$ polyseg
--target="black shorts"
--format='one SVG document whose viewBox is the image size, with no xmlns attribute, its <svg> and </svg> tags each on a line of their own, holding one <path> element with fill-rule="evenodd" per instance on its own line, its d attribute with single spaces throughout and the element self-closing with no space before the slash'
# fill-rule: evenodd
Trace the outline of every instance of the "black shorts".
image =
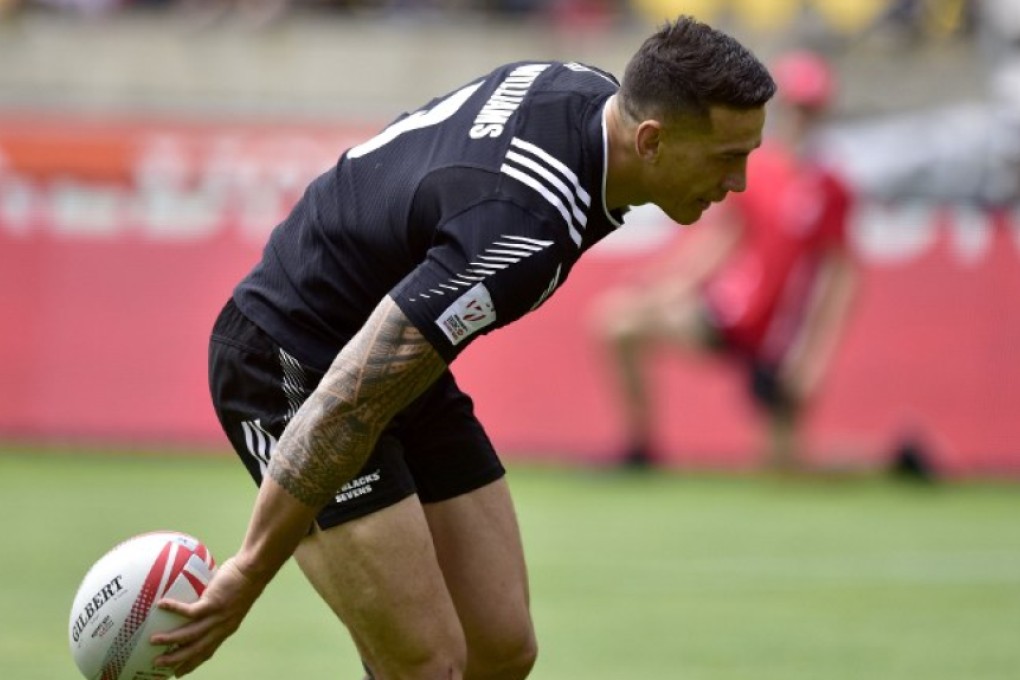
<svg viewBox="0 0 1020 680">
<path fill-rule="evenodd" d="M 422 503 L 443 501 L 482 487 L 506 474 L 487 435 L 474 414 L 472 400 L 457 387 L 453 375 L 447 370 L 429 389 L 395 417 L 380 436 L 375 449 L 360 472 L 336 492 L 336 497 L 316 516 L 319 527 L 326 528 L 372 513 L 417 493 Z M 251 321 L 230 300 L 215 322 L 210 345 L 209 379 L 213 405 L 226 435 L 256 483 L 260 484 L 275 445 L 288 421 L 324 375 L 296 360 Z"/>
<path fill-rule="evenodd" d="M 746 372 L 748 393 L 758 407 L 771 414 L 788 413 L 796 407 L 779 377 L 779 369 L 775 362 L 771 362 L 746 352 L 737 347 L 728 339 L 719 319 L 718 313 L 707 300 L 701 307 L 702 323 L 704 331 L 704 341 L 711 350 L 725 356 L 735 358 Z"/>
<path fill-rule="evenodd" d="M 750 357 L 747 361 L 748 379 L 748 389 L 756 404 L 765 411 L 773 415 L 791 414 L 796 408 L 796 404 L 789 394 L 779 376 L 779 369 L 775 364 Z"/>
</svg>

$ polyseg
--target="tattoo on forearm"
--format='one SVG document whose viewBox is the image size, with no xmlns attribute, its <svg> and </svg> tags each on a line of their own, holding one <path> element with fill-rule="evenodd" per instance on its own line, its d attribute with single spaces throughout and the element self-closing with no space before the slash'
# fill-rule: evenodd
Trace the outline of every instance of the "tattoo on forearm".
<svg viewBox="0 0 1020 680">
<path fill-rule="evenodd" d="M 382 430 L 393 416 L 431 385 L 446 368 L 444 361 L 389 297 L 385 298 L 363 328 L 340 353 L 318 387 L 294 416 L 277 445 L 268 470 L 271 477 L 290 494 L 306 505 L 318 507 L 330 500 L 343 483 L 350 480 L 362 467 Z"/>
</svg>

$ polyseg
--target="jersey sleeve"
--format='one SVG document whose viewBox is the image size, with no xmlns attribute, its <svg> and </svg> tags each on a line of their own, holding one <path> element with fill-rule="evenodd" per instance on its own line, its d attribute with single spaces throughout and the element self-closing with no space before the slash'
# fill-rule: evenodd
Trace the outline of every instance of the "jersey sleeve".
<svg viewBox="0 0 1020 680">
<path fill-rule="evenodd" d="M 451 362 L 477 337 L 508 324 L 540 305 L 561 282 L 563 246 L 553 224 L 546 218 L 509 201 L 494 199 L 479 204 L 459 214 L 440 227 L 426 258 L 391 291 L 390 295 L 413 324 L 421 331 L 447 363 Z"/>
</svg>

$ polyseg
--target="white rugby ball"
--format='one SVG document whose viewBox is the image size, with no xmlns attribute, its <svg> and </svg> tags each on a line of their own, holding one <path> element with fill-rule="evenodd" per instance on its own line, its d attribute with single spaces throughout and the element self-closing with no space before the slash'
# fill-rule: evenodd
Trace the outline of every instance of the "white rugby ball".
<svg viewBox="0 0 1020 680">
<path fill-rule="evenodd" d="M 153 660 L 165 651 L 165 647 L 152 645 L 148 640 L 152 634 L 175 628 L 184 621 L 183 617 L 157 608 L 156 603 L 165 596 L 188 603 L 198 600 L 211 578 L 216 565 L 209 551 L 197 538 L 179 532 L 163 531 L 138 535 L 120 543 L 98 560 L 86 574 L 75 596 L 69 620 L 69 644 L 75 664 L 88 680 L 163 680 L 172 676 L 172 670 L 153 668 Z"/>
</svg>

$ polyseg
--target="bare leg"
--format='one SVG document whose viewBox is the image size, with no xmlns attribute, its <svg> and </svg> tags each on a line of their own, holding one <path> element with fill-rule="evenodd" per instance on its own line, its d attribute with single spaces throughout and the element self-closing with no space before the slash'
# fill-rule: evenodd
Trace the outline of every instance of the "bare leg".
<svg viewBox="0 0 1020 680">
<path fill-rule="evenodd" d="M 298 563 L 315 588 L 347 627 L 361 655 L 377 680 L 420 679 L 516 680 L 526 678 L 535 660 L 536 644 L 528 606 L 528 587 L 520 536 L 507 485 L 502 479 L 472 492 L 422 508 L 415 496 L 367 517 L 307 537 L 296 553 Z"/>
<path fill-rule="evenodd" d="M 348 628 L 362 656 L 378 680 L 457 680 L 463 677 L 467 654 L 465 640 L 456 611 L 445 584 L 422 508 L 413 495 L 395 505 L 370 515 L 324 531 L 316 531 L 302 542 L 295 554 L 298 563 L 316 590 Z"/>
<path fill-rule="evenodd" d="M 799 445 L 797 433 L 797 414 L 795 409 L 789 406 L 772 408 L 766 415 L 768 434 L 768 450 L 766 454 L 766 459 L 771 468 L 778 471 L 792 472 L 802 469 L 803 463 L 800 457 Z"/>
<path fill-rule="evenodd" d="M 596 321 L 597 325 L 596 331 L 606 348 L 616 383 L 626 439 L 626 448 L 620 462 L 632 466 L 644 466 L 652 463 L 652 443 L 653 427 L 647 382 L 642 368 L 647 342 L 648 329 L 642 302 L 638 296 L 629 291 L 621 291 L 607 297 L 603 302 Z"/>
<path fill-rule="evenodd" d="M 527 677 L 535 661 L 537 647 L 529 609 L 529 590 L 521 538 L 507 483 L 501 479 L 477 490 L 445 501 L 424 506 L 441 567 L 465 634 L 468 653 L 466 678 L 470 680 L 517 680 Z"/>
<path fill-rule="evenodd" d="M 648 349 L 656 344 L 669 344 L 688 349 L 699 349 L 703 347 L 708 333 L 700 311 L 700 304 L 695 297 L 674 295 L 669 289 L 653 289 L 646 291 L 630 291 L 614 293 L 604 301 L 598 314 L 596 331 L 609 350 L 611 363 L 616 375 L 628 445 L 623 462 L 632 465 L 647 465 L 655 462 L 653 454 L 653 412 L 643 365 Z"/>
</svg>

